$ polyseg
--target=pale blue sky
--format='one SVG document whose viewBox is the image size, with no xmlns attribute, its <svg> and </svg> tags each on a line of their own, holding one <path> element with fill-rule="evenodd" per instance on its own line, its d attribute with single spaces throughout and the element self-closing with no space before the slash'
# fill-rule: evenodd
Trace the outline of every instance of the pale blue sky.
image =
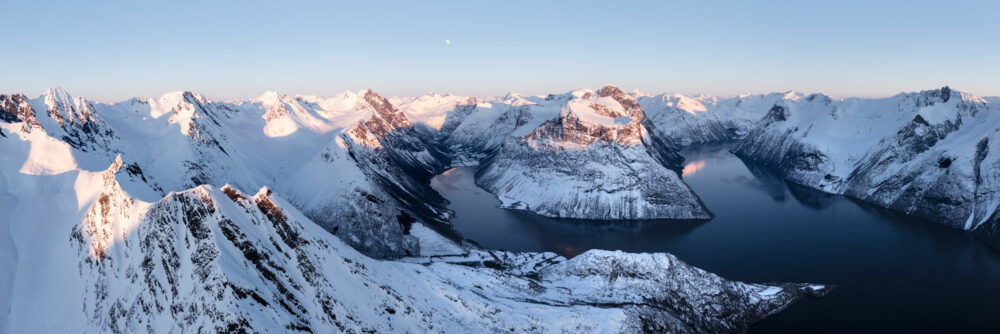
<svg viewBox="0 0 1000 334">
<path fill-rule="evenodd" d="M 72 94 L 109 102 L 133 96 L 158 96 L 166 91 L 193 90 L 218 99 L 251 97 L 270 89 L 288 93 L 329 95 L 369 87 L 387 95 L 416 95 L 431 91 L 471 95 L 497 95 L 512 91 L 538 95 L 612 83 L 627 89 L 728 95 L 780 91 L 823 92 L 837 96 L 884 96 L 947 85 L 980 95 L 1000 95 L 1000 1 L 640 1 L 636 2 L 486 1 L 333 2 L 319 1 L 232 2 L 74 1 L 4 1 L 0 29 L 0 91 L 38 95 L 50 86 L 62 86 Z"/>
</svg>

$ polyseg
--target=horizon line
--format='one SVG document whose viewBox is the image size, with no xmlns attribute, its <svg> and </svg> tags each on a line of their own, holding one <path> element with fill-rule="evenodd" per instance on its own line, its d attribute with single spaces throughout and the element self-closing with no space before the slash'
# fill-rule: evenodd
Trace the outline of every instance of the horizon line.
<svg viewBox="0 0 1000 334">
<path fill-rule="evenodd" d="M 272 92 L 281 95 L 294 97 L 301 96 L 312 96 L 324 98 L 330 98 L 347 93 L 356 94 L 370 90 L 381 96 L 388 98 L 417 98 L 429 95 L 446 95 L 462 97 L 473 97 L 482 98 L 515 95 L 541 97 L 541 96 L 569 94 L 579 90 L 597 90 L 587 87 L 572 89 L 558 93 L 549 93 L 535 94 L 510 91 L 500 94 L 470 95 L 431 90 L 419 95 L 393 95 L 380 93 L 378 89 L 370 87 L 354 90 L 349 89 L 329 94 L 312 94 L 286 93 L 278 89 L 268 89 L 258 94 L 240 97 L 231 97 L 217 98 L 205 93 L 193 90 L 170 90 L 154 96 L 131 95 L 124 98 L 92 98 L 85 95 L 75 95 L 61 86 L 57 85 L 45 89 L 39 94 L 32 95 L 22 92 L 8 92 L 0 91 L 2 95 L 22 94 L 30 98 L 44 97 L 51 90 L 60 90 L 74 98 L 82 97 L 86 100 L 101 103 L 110 104 L 122 102 L 135 98 L 157 99 L 170 94 L 187 92 L 199 95 L 208 100 L 219 102 L 229 102 L 236 101 L 245 102 Z M 866 99 L 874 99 L 889 98 L 903 94 L 910 94 L 947 88 L 957 92 L 964 93 L 981 98 L 1000 98 L 1000 94 L 981 95 L 953 88 L 948 85 L 944 85 L 934 88 L 899 92 L 887 95 L 858 95 L 846 96 L 829 94 L 822 92 L 806 92 L 793 89 L 772 91 L 759 93 L 749 92 L 737 94 L 714 94 L 701 92 L 693 93 L 684 93 L 673 91 L 655 91 L 636 88 L 630 89 L 624 89 L 614 84 L 604 84 L 599 87 L 613 86 L 618 88 L 630 95 L 641 93 L 649 96 L 670 95 L 679 95 L 687 97 L 699 97 L 736 98 L 745 96 L 779 94 L 800 94 L 804 96 L 819 94 L 838 99 L 849 99 L 853 98 Z"/>
</svg>

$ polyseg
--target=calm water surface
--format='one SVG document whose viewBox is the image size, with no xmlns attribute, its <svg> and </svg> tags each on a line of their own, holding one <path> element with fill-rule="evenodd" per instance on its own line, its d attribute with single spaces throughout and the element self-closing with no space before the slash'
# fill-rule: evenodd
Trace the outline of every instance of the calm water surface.
<svg viewBox="0 0 1000 334">
<path fill-rule="evenodd" d="M 788 184 L 766 170 L 748 165 L 727 151 L 731 146 L 723 144 L 695 147 L 685 150 L 684 177 L 717 218 L 701 223 L 663 221 L 625 224 L 613 228 L 588 222 L 549 219 L 526 212 L 498 209 L 499 200 L 474 185 L 474 167 L 455 168 L 433 179 L 432 186 L 449 200 L 457 215 L 451 223 L 466 237 L 487 248 L 520 251 L 551 251 L 570 257 L 594 248 L 640 252 L 670 252 L 687 262 L 727 278 L 753 282 L 787 281 L 829 283 L 839 287 L 822 299 L 805 298 L 787 310 L 755 325 L 750 332 L 819 332 L 842 333 L 877 332 L 1000 333 L 1000 253 L 963 232 L 879 209 L 841 196 L 829 195 Z"/>
</svg>

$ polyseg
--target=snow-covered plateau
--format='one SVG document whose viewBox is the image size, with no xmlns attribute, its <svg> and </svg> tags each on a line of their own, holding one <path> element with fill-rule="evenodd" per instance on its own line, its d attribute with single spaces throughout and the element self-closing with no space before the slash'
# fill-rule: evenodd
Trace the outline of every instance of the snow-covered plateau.
<svg viewBox="0 0 1000 334">
<path fill-rule="evenodd" d="M 0 331 L 12 333 L 79 332 L 625 332 L 734 332 L 779 311 L 804 295 L 824 295 L 828 286 L 793 283 L 752 284 L 730 281 L 693 267 L 668 254 L 638 254 L 593 250 L 568 259 L 549 253 L 516 253 L 484 250 L 464 240 L 449 228 L 447 202 L 429 186 L 429 178 L 456 164 L 480 164 L 485 186 L 513 206 L 561 216 L 597 219 L 633 219 L 649 217 L 708 218 L 708 211 L 680 177 L 678 148 L 687 142 L 713 140 L 699 133 L 686 140 L 670 138 L 671 117 L 646 117 L 642 100 L 609 85 L 597 91 L 580 90 L 560 95 L 475 98 L 436 94 L 413 98 L 384 98 L 370 89 L 328 97 L 288 95 L 272 92 L 244 101 L 219 102 L 191 92 L 170 93 L 155 99 L 140 98 L 109 104 L 72 97 L 61 89 L 51 89 L 37 99 L 18 94 L 0 95 L 0 292 Z M 711 122 L 736 135 L 746 132 L 755 111 L 729 111 L 688 119 L 687 123 Z M 561 186 L 542 198 L 530 193 L 555 185 Z M 661 98 L 657 112 L 669 112 L 673 102 Z M 752 97 L 762 105 L 775 96 Z M 741 120 L 719 120 L 737 114 Z"/>
</svg>

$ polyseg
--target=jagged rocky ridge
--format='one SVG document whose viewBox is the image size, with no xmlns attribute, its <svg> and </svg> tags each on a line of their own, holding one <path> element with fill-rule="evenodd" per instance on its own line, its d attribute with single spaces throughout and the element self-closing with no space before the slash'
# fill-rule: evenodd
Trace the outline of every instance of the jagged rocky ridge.
<svg viewBox="0 0 1000 334">
<path fill-rule="evenodd" d="M 847 195 L 884 207 L 958 228 L 975 231 L 996 244 L 1000 238 L 998 207 L 1000 203 L 1000 160 L 997 155 L 1000 126 L 1000 116 L 995 103 L 945 87 L 941 89 L 899 95 L 882 99 L 834 99 L 817 93 L 801 99 L 780 101 L 770 108 L 767 114 L 734 151 L 738 155 L 770 167 L 790 181 L 832 193 Z"/>
</svg>

